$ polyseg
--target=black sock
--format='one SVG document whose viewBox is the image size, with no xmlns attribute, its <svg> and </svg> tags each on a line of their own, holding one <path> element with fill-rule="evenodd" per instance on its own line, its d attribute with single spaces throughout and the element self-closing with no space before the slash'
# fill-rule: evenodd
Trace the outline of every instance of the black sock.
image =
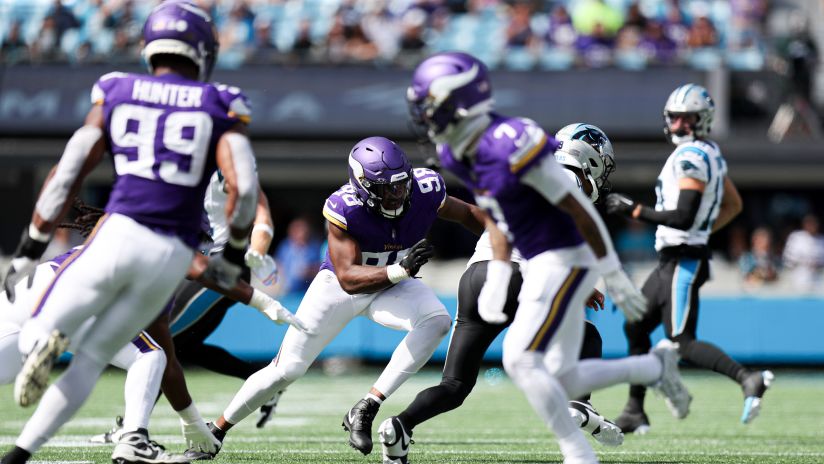
<svg viewBox="0 0 824 464">
<path fill-rule="evenodd" d="M 692 340 L 684 345 L 682 341 L 681 358 L 696 365 L 725 375 L 740 384 L 747 373 L 746 369 L 731 358 L 719 348 L 709 343 L 696 340 Z"/>
<path fill-rule="evenodd" d="M 206 344 L 197 347 L 197 353 L 187 353 L 184 360 L 194 363 L 211 371 L 222 374 L 242 379 L 246 379 L 259 370 L 269 364 L 267 363 L 253 363 L 245 361 L 234 356 L 222 348 Z"/>
<path fill-rule="evenodd" d="M 628 401 L 624 409 L 636 412 L 644 412 L 644 405 L 645 397 L 647 389 L 646 386 L 640 385 L 631 385 L 630 388 Z"/>
<path fill-rule="evenodd" d="M 5 464 L 21 464 L 27 462 L 30 457 L 31 457 L 31 453 L 17 446 L 16 446 L 5 455 L 4 455 L 0 463 Z"/>
</svg>

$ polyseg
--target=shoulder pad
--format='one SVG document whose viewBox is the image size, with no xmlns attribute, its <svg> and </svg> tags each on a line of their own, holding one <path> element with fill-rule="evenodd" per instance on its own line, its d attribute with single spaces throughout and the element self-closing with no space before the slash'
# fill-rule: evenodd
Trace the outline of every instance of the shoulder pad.
<svg viewBox="0 0 824 464">
<path fill-rule="evenodd" d="M 227 111 L 227 116 L 232 119 L 235 119 L 246 124 L 250 124 L 252 115 L 251 106 L 249 100 L 239 87 L 215 83 L 213 86 L 217 92 L 218 98 Z"/>
<path fill-rule="evenodd" d="M 324 203 L 323 212 L 324 217 L 332 224 L 344 230 L 348 229 L 347 217 L 352 210 L 363 206 L 362 202 L 358 197 L 354 188 L 350 184 L 346 184 L 328 197 Z"/>
<path fill-rule="evenodd" d="M 554 140 L 549 138 L 545 132 L 532 120 L 525 118 L 507 118 L 497 122 L 491 133 L 497 147 L 502 153 L 506 153 L 511 173 L 523 172 L 526 167 L 531 165 L 536 161 L 554 150 L 556 144 Z"/>
<path fill-rule="evenodd" d="M 93 86 L 91 91 L 90 98 L 92 105 L 101 105 L 104 103 L 106 94 L 108 92 L 118 79 L 129 76 L 127 73 L 119 72 L 110 72 L 100 77 Z"/>
<path fill-rule="evenodd" d="M 438 209 L 442 206 L 447 196 L 445 183 L 443 177 L 436 171 L 426 168 L 417 168 L 413 170 L 413 175 L 420 193 L 431 197 L 433 196 L 437 201 Z"/>
</svg>

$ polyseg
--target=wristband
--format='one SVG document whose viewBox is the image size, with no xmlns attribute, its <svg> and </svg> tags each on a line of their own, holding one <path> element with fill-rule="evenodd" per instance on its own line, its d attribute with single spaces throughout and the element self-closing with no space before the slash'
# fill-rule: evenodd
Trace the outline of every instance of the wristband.
<svg viewBox="0 0 824 464">
<path fill-rule="evenodd" d="M 248 304 L 248 306 L 252 307 L 262 312 L 268 304 L 271 298 L 263 292 L 257 289 L 253 289 L 252 295 Z"/>
<path fill-rule="evenodd" d="M 274 231 L 273 227 L 272 227 L 267 224 L 263 223 L 259 223 L 254 225 L 252 231 L 253 233 L 259 231 L 267 234 L 271 237 L 275 236 L 274 235 Z"/>
<path fill-rule="evenodd" d="M 180 411 L 176 411 L 179 415 L 182 421 L 186 423 L 186 424 L 190 424 L 198 422 L 202 422 L 202 418 L 194 402 L 192 401 L 189 406 Z"/>
<path fill-rule="evenodd" d="M 399 263 L 397 263 L 386 267 L 387 275 L 389 281 L 394 284 L 406 279 L 410 278 L 410 277 L 406 269 L 402 267 Z"/>
<path fill-rule="evenodd" d="M 487 270 L 486 281 L 498 281 L 509 282 L 512 274 L 512 268 L 510 263 L 505 261 L 493 259 L 487 263 Z"/>
<path fill-rule="evenodd" d="M 610 252 L 605 256 L 599 259 L 598 264 L 599 270 L 603 276 L 604 275 L 615 271 L 621 269 L 621 264 L 616 253 L 614 252 Z"/>
<path fill-rule="evenodd" d="M 30 238 L 36 241 L 41 242 L 49 242 L 51 238 L 51 233 L 44 233 L 39 230 L 33 223 L 30 223 L 28 229 L 28 234 Z"/>
</svg>

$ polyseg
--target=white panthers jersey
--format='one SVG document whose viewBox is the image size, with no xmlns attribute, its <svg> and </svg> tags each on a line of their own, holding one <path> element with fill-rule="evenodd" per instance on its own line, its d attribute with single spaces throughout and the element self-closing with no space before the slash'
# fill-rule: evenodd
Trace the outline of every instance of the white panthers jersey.
<svg viewBox="0 0 824 464">
<path fill-rule="evenodd" d="M 699 246 L 706 245 L 719 212 L 723 194 L 725 177 L 727 173 L 727 166 L 717 144 L 711 141 L 698 140 L 678 145 L 666 162 L 656 182 L 656 210 L 676 210 L 680 191 L 678 182 L 683 178 L 691 178 L 705 183 L 705 189 L 701 198 L 699 208 L 692 225 L 686 230 L 675 229 L 661 225 L 657 226 L 655 248 L 659 251 L 663 248 L 685 244 Z"/>
<path fill-rule="evenodd" d="M 225 182 L 223 177 L 219 171 L 215 171 L 212 176 L 206 191 L 204 202 L 204 208 L 207 214 L 211 230 L 210 234 L 215 248 L 222 248 L 228 242 L 230 234 L 229 227 L 225 212 L 228 196 L 225 190 Z"/>
</svg>

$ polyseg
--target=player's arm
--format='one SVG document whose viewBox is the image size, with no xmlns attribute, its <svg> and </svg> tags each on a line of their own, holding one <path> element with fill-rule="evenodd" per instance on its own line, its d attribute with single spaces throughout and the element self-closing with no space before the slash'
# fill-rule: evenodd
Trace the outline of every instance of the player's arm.
<svg viewBox="0 0 824 464">
<path fill-rule="evenodd" d="M 551 157 L 546 157 L 540 163 L 533 167 L 520 178 L 523 183 L 532 187 L 549 201 L 570 216 L 584 239 L 589 245 L 598 259 L 598 268 L 602 273 L 610 295 L 615 302 L 624 312 L 628 319 L 634 320 L 639 319 L 646 309 L 645 299 L 634 286 L 623 270 L 619 259 L 615 251 L 606 226 L 593 205 L 563 172 L 563 168 Z"/>
<path fill-rule="evenodd" d="M 438 211 L 438 217 L 449 221 L 458 223 L 471 232 L 479 236 L 483 231 L 485 227 L 485 219 L 486 215 L 481 209 L 474 205 L 471 205 L 461 200 L 451 196 L 446 196 L 443 204 Z"/>
<path fill-rule="evenodd" d="M 689 177 L 684 177 L 679 180 L 679 195 L 676 208 L 671 210 L 657 210 L 635 202 L 628 196 L 618 193 L 608 195 L 606 202 L 607 211 L 611 214 L 621 214 L 650 223 L 669 227 L 681 230 L 687 230 L 693 225 L 700 206 L 702 196 L 706 186 L 705 182 Z"/>
<path fill-rule="evenodd" d="M 187 273 L 187 279 L 196 281 L 205 287 L 215 291 L 235 301 L 240 302 L 258 310 L 275 323 L 287 323 L 302 331 L 307 331 L 305 324 L 279 302 L 261 291 L 253 287 L 246 281 L 238 279 L 234 287 L 230 289 L 223 288 L 217 282 L 210 278 L 205 271 L 208 265 L 209 258 L 203 255 L 196 254 Z"/>
<path fill-rule="evenodd" d="M 356 240 L 348 233 L 333 223 L 329 223 L 328 246 L 330 258 L 334 266 L 336 275 L 343 290 L 350 294 L 367 293 L 377 292 L 403 280 L 414 277 L 422 265 L 426 263 L 433 253 L 432 247 L 424 239 L 411 247 L 409 253 L 397 263 L 387 266 L 368 266 L 362 265 L 360 248 Z"/>
<path fill-rule="evenodd" d="M 743 209 L 743 201 L 735 185 L 729 177 L 725 175 L 724 182 L 724 187 L 722 199 L 718 215 L 712 228 L 713 233 L 729 224 Z"/>
<path fill-rule="evenodd" d="M 230 236 L 222 255 L 211 260 L 207 273 L 224 288 L 231 288 L 239 276 L 249 238 L 249 229 L 255 217 L 258 198 L 258 184 L 254 156 L 250 142 L 245 133 L 245 127 L 239 123 L 232 129 L 223 134 L 218 142 L 216 151 L 217 165 L 224 177 L 227 196 L 226 215 L 230 228 Z"/>
<path fill-rule="evenodd" d="M 96 104 L 86 116 L 84 125 L 74 133 L 66 145 L 59 162 L 51 171 L 45 181 L 37 200 L 31 222 L 25 231 L 15 252 L 10 268 L 5 277 L 4 285 L 9 302 L 13 302 L 15 297 L 14 284 L 33 271 L 48 244 L 57 225 L 71 206 L 71 200 L 79 190 L 83 180 L 102 159 L 106 149 L 104 130 L 105 123 L 102 106 Z"/>
<path fill-rule="evenodd" d="M 268 199 L 258 183 L 258 198 L 255 217 L 250 238 L 250 245 L 245 255 L 245 263 L 260 281 L 267 285 L 271 285 L 276 281 L 277 273 L 277 267 L 275 261 L 268 253 L 269 248 L 274 234 L 273 223 L 269 206 Z"/>
<path fill-rule="evenodd" d="M 508 320 L 504 310 L 508 289 L 513 269 L 510 261 L 511 253 L 511 246 L 504 232 L 498 227 L 494 219 L 487 215 L 484 220 L 485 228 L 489 235 L 493 255 L 493 259 L 488 262 L 485 281 L 478 297 L 478 312 L 482 319 L 488 323 L 499 324 Z"/>
</svg>

